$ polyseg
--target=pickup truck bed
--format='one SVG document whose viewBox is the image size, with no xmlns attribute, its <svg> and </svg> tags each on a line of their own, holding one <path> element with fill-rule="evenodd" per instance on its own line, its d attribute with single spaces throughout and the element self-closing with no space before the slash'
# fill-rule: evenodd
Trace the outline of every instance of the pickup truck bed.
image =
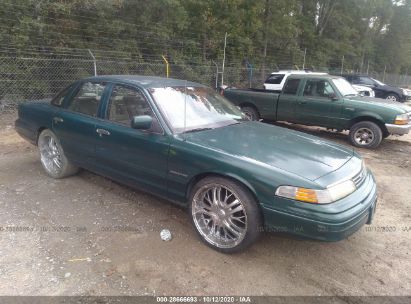
<svg viewBox="0 0 411 304">
<path fill-rule="evenodd" d="M 266 90 L 258 89 L 228 89 L 224 91 L 224 96 L 228 99 L 233 102 L 238 106 L 240 106 L 243 108 L 247 106 L 257 108 L 260 118 L 268 120 L 277 120 L 277 108 L 279 96 L 280 95 L 278 92 Z"/>
</svg>

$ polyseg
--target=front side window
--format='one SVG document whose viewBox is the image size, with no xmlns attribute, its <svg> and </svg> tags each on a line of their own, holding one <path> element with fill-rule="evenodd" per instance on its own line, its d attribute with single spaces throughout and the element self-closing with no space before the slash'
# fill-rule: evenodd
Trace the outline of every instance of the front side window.
<svg viewBox="0 0 411 304">
<path fill-rule="evenodd" d="M 103 92 L 105 88 L 105 84 L 89 82 L 84 82 L 86 83 L 82 84 L 76 95 L 73 98 L 68 108 L 69 110 L 88 115 L 93 116 L 97 116 L 97 111 Z"/>
<path fill-rule="evenodd" d="M 283 74 L 272 74 L 274 75 L 270 75 L 265 82 L 265 83 L 272 84 L 281 84 L 282 81 L 285 75 Z"/>
<path fill-rule="evenodd" d="M 119 85 L 115 85 L 112 91 L 109 103 L 108 119 L 115 122 L 129 126 L 133 117 L 138 116 L 147 115 L 153 117 L 153 122 L 152 127 L 149 131 L 160 133 L 161 132 L 161 128 L 156 117 L 149 104 L 142 92 L 136 89 L 123 86 Z"/>
<path fill-rule="evenodd" d="M 212 128 L 216 128 L 234 124 L 246 119 L 243 113 L 236 107 L 223 97 L 212 90 L 205 87 L 191 87 L 177 86 L 175 87 L 163 87 L 150 89 L 150 92 L 165 118 L 175 133 L 180 133 Z"/>
<path fill-rule="evenodd" d="M 283 94 L 296 95 L 297 93 L 300 81 L 300 79 L 289 79 L 286 84 L 283 91 Z"/>
<path fill-rule="evenodd" d="M 335 95 L 335 92 L 331 85 L 328 81 L 324 80 L 307 80 L 304 90 L 304 96 L 323 97 L 327 97 L 327 98 L 333 95 Z"/>
<path fill-rule="evenodd" d="M 70 86 L 62 90 L 51 100 L 51 104 L 58 107 L 62 106 L 66 96 L 70 93 L 72 88 L 73 88 L 73 85 L 70 85 Z"/>
</svg>

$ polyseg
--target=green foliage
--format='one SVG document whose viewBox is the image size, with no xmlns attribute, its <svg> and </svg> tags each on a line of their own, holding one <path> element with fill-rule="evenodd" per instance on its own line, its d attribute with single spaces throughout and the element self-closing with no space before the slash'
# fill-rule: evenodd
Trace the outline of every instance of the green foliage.
<svg viewBox="0 0 411 304">
<path fill-rule="evenodd" d="M 212 65 L 211 60 L 221 63 L 223 55 L 224 34 L 228 33 L 226 57 L 229 65 L 243 66 L 246 61 L 259 66 L 272 68 L 297 66 L 301 69 L 306 52 L 305 66 L 320 69 L 324 67 L 339 69 L 344 55 L 344 67 L 354 71 L 365 71 L 367 67 L 376 71 L 407 72 L 411 65 L 411 0 L 394 1 L 390 0 L 174 0 L 41 0 L 0 0 L 0 43 L 3 47 L 2 54 L 18 55 L 42 52 L 49 52 L 55 48 L 78 48 L 127 52 L 130 57 L 140 61 L 161 60 L 161 55 L 166 55 L 172 64 L 191 63 Z"/>
</svg>

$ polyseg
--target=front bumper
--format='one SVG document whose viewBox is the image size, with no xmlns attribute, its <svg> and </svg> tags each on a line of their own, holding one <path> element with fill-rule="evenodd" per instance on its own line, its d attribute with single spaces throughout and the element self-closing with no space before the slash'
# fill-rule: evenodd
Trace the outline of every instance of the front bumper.
<svg viewBox="0 0 411 304">
<path fill-rule="evenodd" d="M 377 202 L 377 191 L 374 179 L 371 176 L 365 184 L 355 192 L 363 192 L 348 196 L 342 200 L 344 204 L 350 205 L 354 201 L 356 204 L 349 208 L 338 212 L 336 207 L 333 213 L 324 214 L 321 210 L 309 217 L 305 217 L 276 210 L 265 207 L 263 211 L 264 215 L 265 230 L 269 232 L 285 232 L 313 239 L 325 241 L 338 241 L 346 238 L 360 229 L 365 224 L 371 224 L 374 216 Z M 328 206 L 334 205 L 339 203 L 333 203 Z M 322 218 L 320 221 L 318 218 Z"/>
<path fill-rule="evenodd" d="M 399 135 L 403 135 L 408 134 L 411 129 L 411 124 L 404 125 L 386 124 L 385 125 L 387 129 L 390 134 Z"/>
<path fill-rule="evenodd" d="M 402 99 L 404 102 L 409 101 L 411 100 L 411 95 L 403 95 Z"/>
</svg>

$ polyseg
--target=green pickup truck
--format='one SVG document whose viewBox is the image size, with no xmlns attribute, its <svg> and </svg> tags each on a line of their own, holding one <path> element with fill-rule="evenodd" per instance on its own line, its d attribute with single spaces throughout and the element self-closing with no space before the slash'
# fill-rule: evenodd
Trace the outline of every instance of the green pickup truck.
<svg viewBox="0 0 411 304">
<path fill-rule="evenodd" d="M 244 90 L 231 88 L 226 89 L 222 93 L 226 98 L 239 107 L 252 120 L 284 121 L 306 125 L 319 126 L 340 131 L 349 130 L 349 136 L 351 143 L 355 146 L 366 148 L 375 148 L 381 143 L 382 139 L 392 134 L 399 135 L 407 134 L 411 129 L 411 107 L 400 103 L 381 99 L 362 96 L 344 79 L 340 77 L 327 75 L 295 75 L 288 78 L 281 93 L 277 93 L 272 91 L 253 89 Z"/>
</svg>

